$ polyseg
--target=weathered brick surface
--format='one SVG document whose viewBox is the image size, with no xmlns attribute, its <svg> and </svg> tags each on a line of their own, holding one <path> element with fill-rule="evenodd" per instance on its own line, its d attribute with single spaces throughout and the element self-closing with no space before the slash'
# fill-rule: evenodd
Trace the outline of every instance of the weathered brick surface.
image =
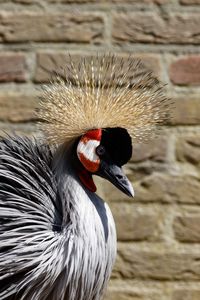
<svg viewBox="0 0 200 300">
<path fill-rule="evenodd" d="M 118 299 L 123 300 L 141 300 L 141 293 L 138 293 L 125 290 L 126 291 L 122 291 L 116 290 L 118 291 L 109 291 L 106 295 L 105 300 L 114 300 Z"/>
<path fill-rule="evenodd" d="M 7 94 L 1 95 L 0 93 L 0 108 L 1 106 L 0 113 L 0 121 L 7 121 L 16 123 L 19 122 L 24 122 L 37 120 L 34 114 L 34 110 L 36 106 L 36 101 L 35 97 L 31 95 L 15 94 Z"/>
<path fill-rule="evenodd" d="M 149 176 L 144 176 L 142 179 L 135 182 L 135 177 L 129 174 L 129 178 L 133 181 L 133 185 L 135 192 L 135 196 L 132 201 L 135 202 L 149 203 L 150 202 L 171 203 L 196 204 L 200 204 L 200 180 L 198 177 L 190 175 L 181 175 L 175 176 L 163 174 L 153 174 Z M 131 201 L 128 197 L 116 190 L 116 188 L 112 187 L 110 183 L 105 182 L 103 186 L 103 197 L 108 201 L 113 201 L 126 200 Z"/>
<path fill-rule="evenodd" d="M 16 53 L 7 53 L 3 52 L 1 53 L 0 54 L 0 82 L 9 82 L 11 81 L 22 82 L 26 81 L 27 74 L 27 70 L 26 59 L 24 54 Z"/>
<path fill-rule="evenodd" d="M 194 242 L 199 243 L 200 241 L 200 215 L 197 215 L 193 216 L 180 216 L 175 218 L 174 223 L 173 225 L 176 239 L 180 241 L 181 242 Z"/>
<path fill-rule="evenodd" d="M 180 3 L 186 5 L 196 5 L 200 4 L 200 0 L 180 0 Z"/>
<path fill-rule="evenodd" d="M 38 3 L 38 0 L 13 0 L 11 1 L 15 3 L 26 4 L 31 4 Z"/>
<path fill-rule="evenodd" d="M 20 13 L 0 12 L 0 42 L 24 42 L 28 41 L 45 42 L 73 42 L 84 43 L 101 42 L 104 30 L 103 20 L 101 16 L 97 16 L 93 14 L 69 13 L 54 13 L 50 14 L 26 12 L 27 13 Z"/>
<path fill-rule="evenodd" d="M 96 0 L 46 0 L 47 2 L 56 3 L 68 3 L 66 4 L 73 3 L 83 4 L 88 3 L 97 3 L 100 1 Z M 104 1 L 105 0 L 101 1 L 104 2 Z"/>
<path fill-rule="evenodd" d="M 130 42 L 132 43 L 136 42 L 149 43 L 159 43 L 164 44 L 169 43 L 169 44 L 173 43 L 186 44 L 191 43 L 196 44 L 200 44 L 200 14 L 180 14 L 182 13 L 171 14 L 165 19 L 161 18 L 161 16 L 155 13 L 146 13 L 117 14 L 113 15 L 113 40 L 118 43 Z"/>
<path fill-rule="evenodd" d="M 184 253 L 175 252 L 171 251 L 164 252 L 160 251 L 137 251 L 134 249 L 134 245 L 128 244 L 119 244 L 118 249 L 118 256 L 116 264 L 114 269 L 113 276 L 115 278 L 141 278 L 145 279 L 172 280 L 199 280 L 200 276 L 200 268 L 199 264 L 200 254 Z"/>
<path fill-rule="evenodd" d="M 113 213 L 117 228 L 117 232 L 118 240 L 125 241 L 139 241 L 150 240 L 152 241 L 159 240 L 158 231 L 159 225 L 159 221 L 158 214 L 146 213 L 141 213 L 135 212 L 135 208 L 133 204 L 114 203 L 111 207 Z"/>
<path fill-rule="evenodd" d="M 60 3 L 64 3 L 69 4 L 76 3 L 80 4 L 91 3 L 98 2 L 98 0 L 44 0 L 44 2 L 48 4 L 52 3 L 56 3 L 56 4 Z M 13 0 L 13 2 L 20 3 L 31 4 L 35 2 L 38 2 L 38 0 Z"/>
<path fill-rule="evenodd" d="M 171 81 L 175 84 L 180 85 L 199 85 L 200 83 L 200 55 L 192 55 L 194 56 L 189 56 L 181 58 L 179 58 L 174 62 L 170 65 L 170 69 L 169 72 Z"/>
<path fill-rule="evenodd" d="M 168 2 L 170 2 L 170 0 L 124 0 L 126 1 L 120 0 L 82 0 L 42 0 L 46 3 L 57 3 L 55 4 L 62 3 L 70 4 L 75 3 L 81 4 L 94 3 L 119 3 L 123 4 L 126 3 L 133 4 L 138 3 L 153 4 L 151 3 L 160 4 L 164 4 Z M 31 4 L 39 1 L 37 0 L 13 0 L 13 2 L 27 4 Z"/>
<path fill-rule="evenodd" d="M 67 52 L 46 52 L 42 51 L 44 52 L 38 52 L 37 55 L 37 61 L 35 77 L 35 81 L 38 82 L 47 82 L 50 80 L 52 72 L 55 71 L 61 75 L 63 75 L 64 74 L 63 69 L 67 64 L 69 60 L 69 55 L 68 57 Z M 137 59 L 141 59 L 146 68 L 152 70 L 157 77 L 161 77 L 161 68 L 159 56 L 157 55 L 148 54 L 148 55 L 143 54 L 139 55 L 138 54 L 133 56 Z M 80 61 L 80 60 L 83 55 L 73 54 L 72 53 L 73 60 L 76 61 Z M 128 55 L 126 54 L 119 54 L 121 55 L 117 55 L 118 59 L 118 63 L 122 57 L 126 60 L 128 59 Z M 85 55 L 86 59 L 90 61 L 92 56 L 90 55 Z M 130 81 L 133 74 L 131 74 L 131 73 L 127 75 L 130 77 Z M 119 76 L 120 74 L 120 67 L 119 69 Z M 65 75 L 68 76 L 68 74 Z"/>
<path fill-rule="evenodd" d="M 168 149 L 168 138 L 163 136 L 161 136 L 159 137 L 147 142 L 148 143 L 135 143 L 133 146 L 133 153 L 131 161 L 136 162 L 144 161 L 149 159 L 155 161 L 161 162 L 166 160 L 167 153 Z"/>
<path fill-rule="evenodd" d="M 117 281 L 116 284 L 116 286 L 112 286 L 108 288 L 108 291 L 106 295 L 105 300 L 161 300 L 162 298 L 162 292 L 155 289 L 149 288 L 150 289 L 145 289 L 145 287 L 142 289 L 137 288 L 124 284 L 124 281 Z M 112 280 L 111 283 L 112 285 Z"/>
<path fill-rule="evenodd" d="M 185 96 L 174 98 L 174 102 L 173 109 L 171 115 L 171 117 L 169 123 L 172 125 L 191 125 L 200 124 L 200 98 L 195 96 L 195 97 L 189 96 L 191 95 Z"/>
<path fill-rule="evenodd" d="M 156 162 L 152 161 L 146 160 L 148 161 L 142 161 L 138 163 L 132 163 L 127 165 L 129 166 L 126 166 L 127 173 L 129 174 L 129 178 L 132 182 L 136 182 L 137 181 L 142 180 L 148 176 L 149 176 L 156 172 L 159 173 L 163 173 L 167 172 L 168 166 L 168 164 L 166 163 L 162 163 L 155 161 Z"/>
<path fill-rule="evenodd" d="M 200 298 L 200 290 L 196 289 L 195 290 L 181 289 L 183 290 L 178 290 L 173 292 L 172 299 L 173 300 L 199 300 Z"/>
<path fill-rule="evenodd" d="M 176 203 L 174 202 L 183 203 L 195 203 L 200 204 L 200 179 L 196 177 L 188 175 L 178 176 L 163 175 L 157 174 L 159 175 L 153 175 L 149 177 L 145 178 L 138 183 L 133 184 L 135 187 L 136 195 L 135 200 L 140 201 L 150 201 L 169 202 Z"/>
<path fill-rule="evenodd" d="M 196 165 L 200 163 L 200 135 L 196 134 L 177 138 L 176 149 L 176 155 L 178 160 L 182 162 L 186 162 L 185 161 Z"/>
<path fill-rule="evenodd" d="M 123 3 L 121 4 L 125 3 L 123 2 L 134 4 L 134 3 L 138 3 L 153 4 L 151 3 L 159 4 L 163 4 L 168 2 L 171 0 L 124 0 L 126 1 L 120 0 L 109 0 L 109 2 Z"/>
</svg>

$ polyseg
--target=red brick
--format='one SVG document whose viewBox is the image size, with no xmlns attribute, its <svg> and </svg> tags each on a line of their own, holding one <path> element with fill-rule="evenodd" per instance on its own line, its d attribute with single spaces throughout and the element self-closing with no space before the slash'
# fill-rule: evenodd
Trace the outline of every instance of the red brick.
<svg viewBox="0 0 200 300">
<path fill-rule="evenodd" d="M 184 44 L 190 44 L 188 43 L 199 44 L 200 42 L 200 14 L 196 13 L 186 13 L 188 14 L 179 13 L 169 14 L 167 18 L 163 19 L 159 14 L 146 12 L 134 12 L 136 13 L 118 14 L 114 14 L 113 19 L 113 29 L 112 34 L 114 42 L 124 44 L 124 42 L 137 43 L 152 43 L 171 44 L 175 43 Z"/>
<path fill-rule="evenodd" d="M 169 75 L 172 82 L 177 85 L 200 85 L 200 55 L 190 55 L 192 56 L 182 57 L 184 58 L 179 58 L 174 62 L 170 65 Z"/>
<path fill-rule="evenodd" d="M 84 43 L 101 42 L 103 36 L 104 26 L 102 17 L 87 13 L 83 14 L 79 13 L 57 13 L 51 14 L 49 13 L 27 12 L 22 13 L 0 12 L 0 42 L 24 42 L 28 41 L 45 42 L 73 42 Z"/>
<path fill-rule="evenodd" d="M 25 55 L 16 53 L 0 53 L 0 81 L 3 82 L 9 82 L 11 81 L 22 82 L 26 81 L 27 74 L 27 68 L 26 64 Z"/>
<path fill-rule="evenodd" d="M 188 242 L 199 243 L 200 241 L 200 215 L 197 215 L 193 216 L 179 216 L 175 218 L 173 226 L 175 234 L 175 237 L 178 241 L 183 242 Z"/>
</svg>

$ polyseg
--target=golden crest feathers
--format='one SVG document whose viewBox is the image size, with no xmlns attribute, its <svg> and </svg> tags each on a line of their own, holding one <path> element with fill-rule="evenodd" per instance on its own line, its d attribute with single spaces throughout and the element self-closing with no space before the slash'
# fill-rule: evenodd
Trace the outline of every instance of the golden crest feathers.
<svg viewBox="0 0 200 300">
<path fill-rule="evenodd" d="M 126 128 L 132 138 L 145 139 L 149 132 L 152 134 L 155 127 L 165 121 L 167 117 L 169 100 L 164 95 L 163 91 L 164 87 L 150 72 L 145 70 L 144 66 L 137 60 L 131 57 L 124 59 L 120 59 L 112 55 L 104 55 L 85 59 L 81 59 L 78 63 L 71 59 L 65 70 L 65 74 L 57 76 L 49 85 L 45 86 L 42 94 L 39 108 L 37 114 L 40 119 L 44 121 L 41 125 L 42 130 L 44 131 L 50 143 L 63 143 L 71 140 L 85 133 L 89 130 L 97 128 L 119 127 Z"/>
</svg>

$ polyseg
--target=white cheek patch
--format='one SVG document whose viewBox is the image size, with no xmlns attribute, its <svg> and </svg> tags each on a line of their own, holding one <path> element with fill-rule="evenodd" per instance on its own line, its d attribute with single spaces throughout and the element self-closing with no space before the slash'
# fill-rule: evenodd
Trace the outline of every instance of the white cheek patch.
<svg viewBox="0 0 200 300">
<path fill-rule="evenodd" d="M 98 145 L 99 147 L 100 141 L 94 140 L 89 140 L 86 142 L 84 142 L 80 140 L 80 141 L 77 148 L 77 154 L 80 160 L 80 154 L 84 155 L 84 157 L 88 160 L 92 162 L 99 162 L 99 158 L 97 154 L 96 153 L 96 149 Z"/>
</svg>

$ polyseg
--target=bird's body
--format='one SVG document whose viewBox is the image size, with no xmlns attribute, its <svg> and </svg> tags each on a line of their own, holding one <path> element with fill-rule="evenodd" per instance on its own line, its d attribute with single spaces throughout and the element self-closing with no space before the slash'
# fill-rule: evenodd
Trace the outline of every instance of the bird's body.
<svg viewBox="0 0 200 300">
<path fill-rule="evenodd" d="M 116 237 L 114 221 L 108 206 L 96 194 L 96 188 L 92 176 L 96 175 L 108 180 L 128 196 L 134 196 L 134 189 L 121 168 L 130 160 L 132 153 L 132 139 L 143 137 L 166 119 L 167 98 L 162 93 L 163 85 L 148 72 L 144 72 L 137 60 L 131 59 L 117 61 L 115 56 L 94 57 L 88 64 L 83 60 L 77 65 L 70 61 L 66 79 L 59 77 L 44 89 L 37 115 L 41 120 L 44 136 L 42 141 L 16 137 L 9 137 L 0 141 L 0 300 L 99 300 L 103 297 L 114 263 L 116 252 Z"/>
<path fill-rule="evenodd" d="M 54 156 L 58 150 L 54 148 L 53 152 L 48 146 L 33 140 L 15 137 L 16 138 L 5 139 L 0 142 L 0 232 L 1 239 L 0 250 L 0 299 L 58 300 L 96 300 L 101 299 L 111 273 L 116 253 L 116 242 L 115 227 L 111 213 L 107 205 L 96 194 L 89 191 L 82 185 L 70 166 L 70 160 L 66 160 L 66 167 L 57 172 L 54 166 Z"/>
</svg>

